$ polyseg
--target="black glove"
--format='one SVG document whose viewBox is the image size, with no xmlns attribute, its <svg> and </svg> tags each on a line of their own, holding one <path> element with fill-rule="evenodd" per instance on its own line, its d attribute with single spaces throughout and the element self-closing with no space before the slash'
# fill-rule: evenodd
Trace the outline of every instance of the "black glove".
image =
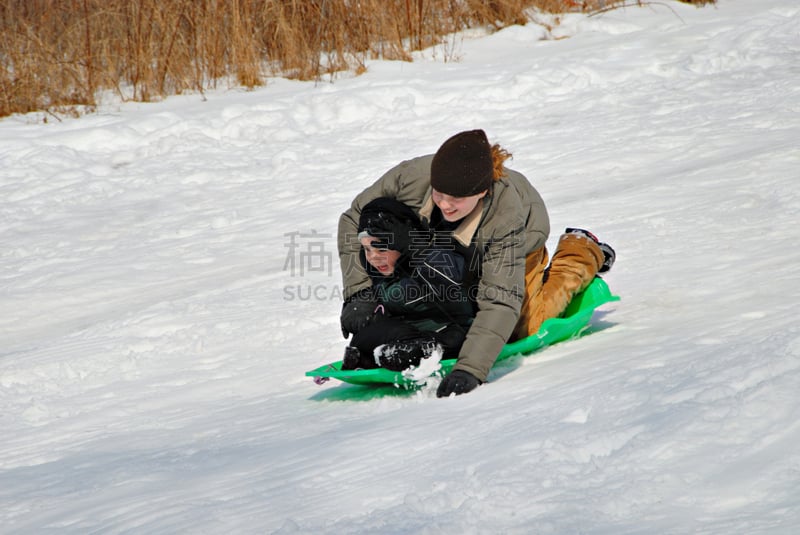
<svg viewBox="0 0 800 535">
<path fill-rule="evenodd" d="M 378 302 L 371 287 L 362 289 L 345 300 L 342 309 L 340 319 L 343 337 L 347 338 L 350 333 L 354 334 L 372 321 Z"/>
<path fill-rule="evenodd" d="M 455 370 L 443 378 L 437 390 L 436 394 L 438 398 L 447 397 L 451 394 L 460 395 L 471 391 L 483 383 L 467 371 L 461 370 Z"/>
</svg>

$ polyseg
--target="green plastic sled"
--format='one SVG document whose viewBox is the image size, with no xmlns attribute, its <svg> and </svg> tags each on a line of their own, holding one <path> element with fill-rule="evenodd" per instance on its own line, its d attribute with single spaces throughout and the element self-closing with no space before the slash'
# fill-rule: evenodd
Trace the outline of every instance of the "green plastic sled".
<svg viewBox="0 0 800 535">
<path fill-rule="evenodd" d="M 620 300 L 618 296 L 612 294 L 605 281 L 596 277 L 591 284 L 581 293 L 575 296 L 561 317 L 545 320 L 538 332 L 526 338 L 505 345 L 499 354 L 496 363 L 515 355 L 527 355 L 539 349 L 579 335 L 586 329 L 595 309 L 606 303 Z M 313 377 L 317 383 L 321 383 L 328 379 L 336 379 L 347 383 L 361 385 L 384 385 L 388 384 L 404 388 L 415 388 L 420 386 L 420 379 L 410 377 L 406 374 L 381 368 L 341 371 L 341 361 L 336 361 L 305 373 L 306 376 Z M 441 368 L 434 373 L 447 374 L 457 362 L 455 358 L 440 361 Z"/>
</svg>

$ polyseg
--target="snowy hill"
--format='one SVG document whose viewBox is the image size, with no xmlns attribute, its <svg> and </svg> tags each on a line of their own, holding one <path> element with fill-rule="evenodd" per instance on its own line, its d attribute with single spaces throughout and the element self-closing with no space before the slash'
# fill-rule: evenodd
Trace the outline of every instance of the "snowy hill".
<svg viewBox="0 0 800 535">
<path fill-rule="evenodd" d="M 108 105 L 95 115 L 43 124 L 32 116 L 5 118 L 0 124 L 0 533 L 328 533 L 447 534 L 797 533 L 800 524 L 800 331 L 797 320 L 800 274 L 800 5 L 794 0 L 719 0 L 717 7 L 700 9 L 672 1 L 593 16 L 568 15 L 552 40 L 536 24 L 452 40 L 450 52 L 421 53 L 415 63 L 372 62 L 366 74 L 318 84 L 275 80 L 253 93 L 235 90 L 171 98 L 161 103 Z M 622 299 L 593 317 L 593 334 L 499 366 L 485 385 L 466 396 L 437 400 L 431 388 L 409 395 L 352 398 L 353 386 L 314 384 L 303 372 L 340 357 L 345 343 L 339 330 L 340 279 L 334 239 L 337 220 L 354 195 L 402 159 L 432 152 L 452 133 L 477 126 L 515 155 L 510 167 L 527 174 L 547 201 L 553 227 L 550 248 L 566 225 L 590 228 L 617 249 L 617 264 L 605 279 Z"/>
</svg>

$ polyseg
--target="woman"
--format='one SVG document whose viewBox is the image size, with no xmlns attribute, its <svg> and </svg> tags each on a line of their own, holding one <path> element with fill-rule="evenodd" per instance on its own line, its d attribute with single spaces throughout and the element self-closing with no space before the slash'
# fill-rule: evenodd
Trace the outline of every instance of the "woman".
<svg viewBox="0 0 800 535">
<path fill-rule="evenodd" d="M 358 244 L 353 241 L 359 215 L 366 204 L 377 197 L 394 198 L 413 208 L 440 241 L 446 242 L 467 261 L 466 283 L 468 294 L 476 306 L 476 315 L 458 355 L 458 362 L 440 384 L 436 395 L 441 397 L 469 392 L 484 382 L 502 347 L 511 338 L 520 338 L 536 332 L 544 320 L 561 314 L 573 296 L 584 289 L 598 273 L 609 270 L 614 260 L 614 251 L 585 230 L 569 229 L 562 235 L 548 269 L 549 256 L 545 245 L 550 231 L 549 218 L 542 198 L 524 175 L 505 167 L 504 163 L 511 155 L 498 145 L 490 145 L 482 129 L 457 133 L 444 142 L 435 154 L 415 158 L 398 164 L 355 198 L 350 208 L 340 217 L 338 244 L 343 276 L 345 301 L 341 317 L 343 333 L 358 331 L 359 321 L 353 321 L 353 309 L 363 311 L 370 297 L 371 280 L 357 264 Z"/>
</svg>

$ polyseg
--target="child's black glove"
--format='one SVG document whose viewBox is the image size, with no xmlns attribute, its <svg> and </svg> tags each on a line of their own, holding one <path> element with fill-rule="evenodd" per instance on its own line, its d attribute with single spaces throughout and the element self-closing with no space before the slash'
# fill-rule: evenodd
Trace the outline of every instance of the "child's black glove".
<svg viewBox="0 0 800 535">
<path fill-rule="evenodd" d="M 346 339 L 350 333 L 354 334 L 371 322 L 374 316 L 374 312 L 378 304 L 372 288 L 371 287 L 362 289 L 348 298 L 344 301 L 341 313 L 340 320 L 343 335 Z"/>
</svg>

